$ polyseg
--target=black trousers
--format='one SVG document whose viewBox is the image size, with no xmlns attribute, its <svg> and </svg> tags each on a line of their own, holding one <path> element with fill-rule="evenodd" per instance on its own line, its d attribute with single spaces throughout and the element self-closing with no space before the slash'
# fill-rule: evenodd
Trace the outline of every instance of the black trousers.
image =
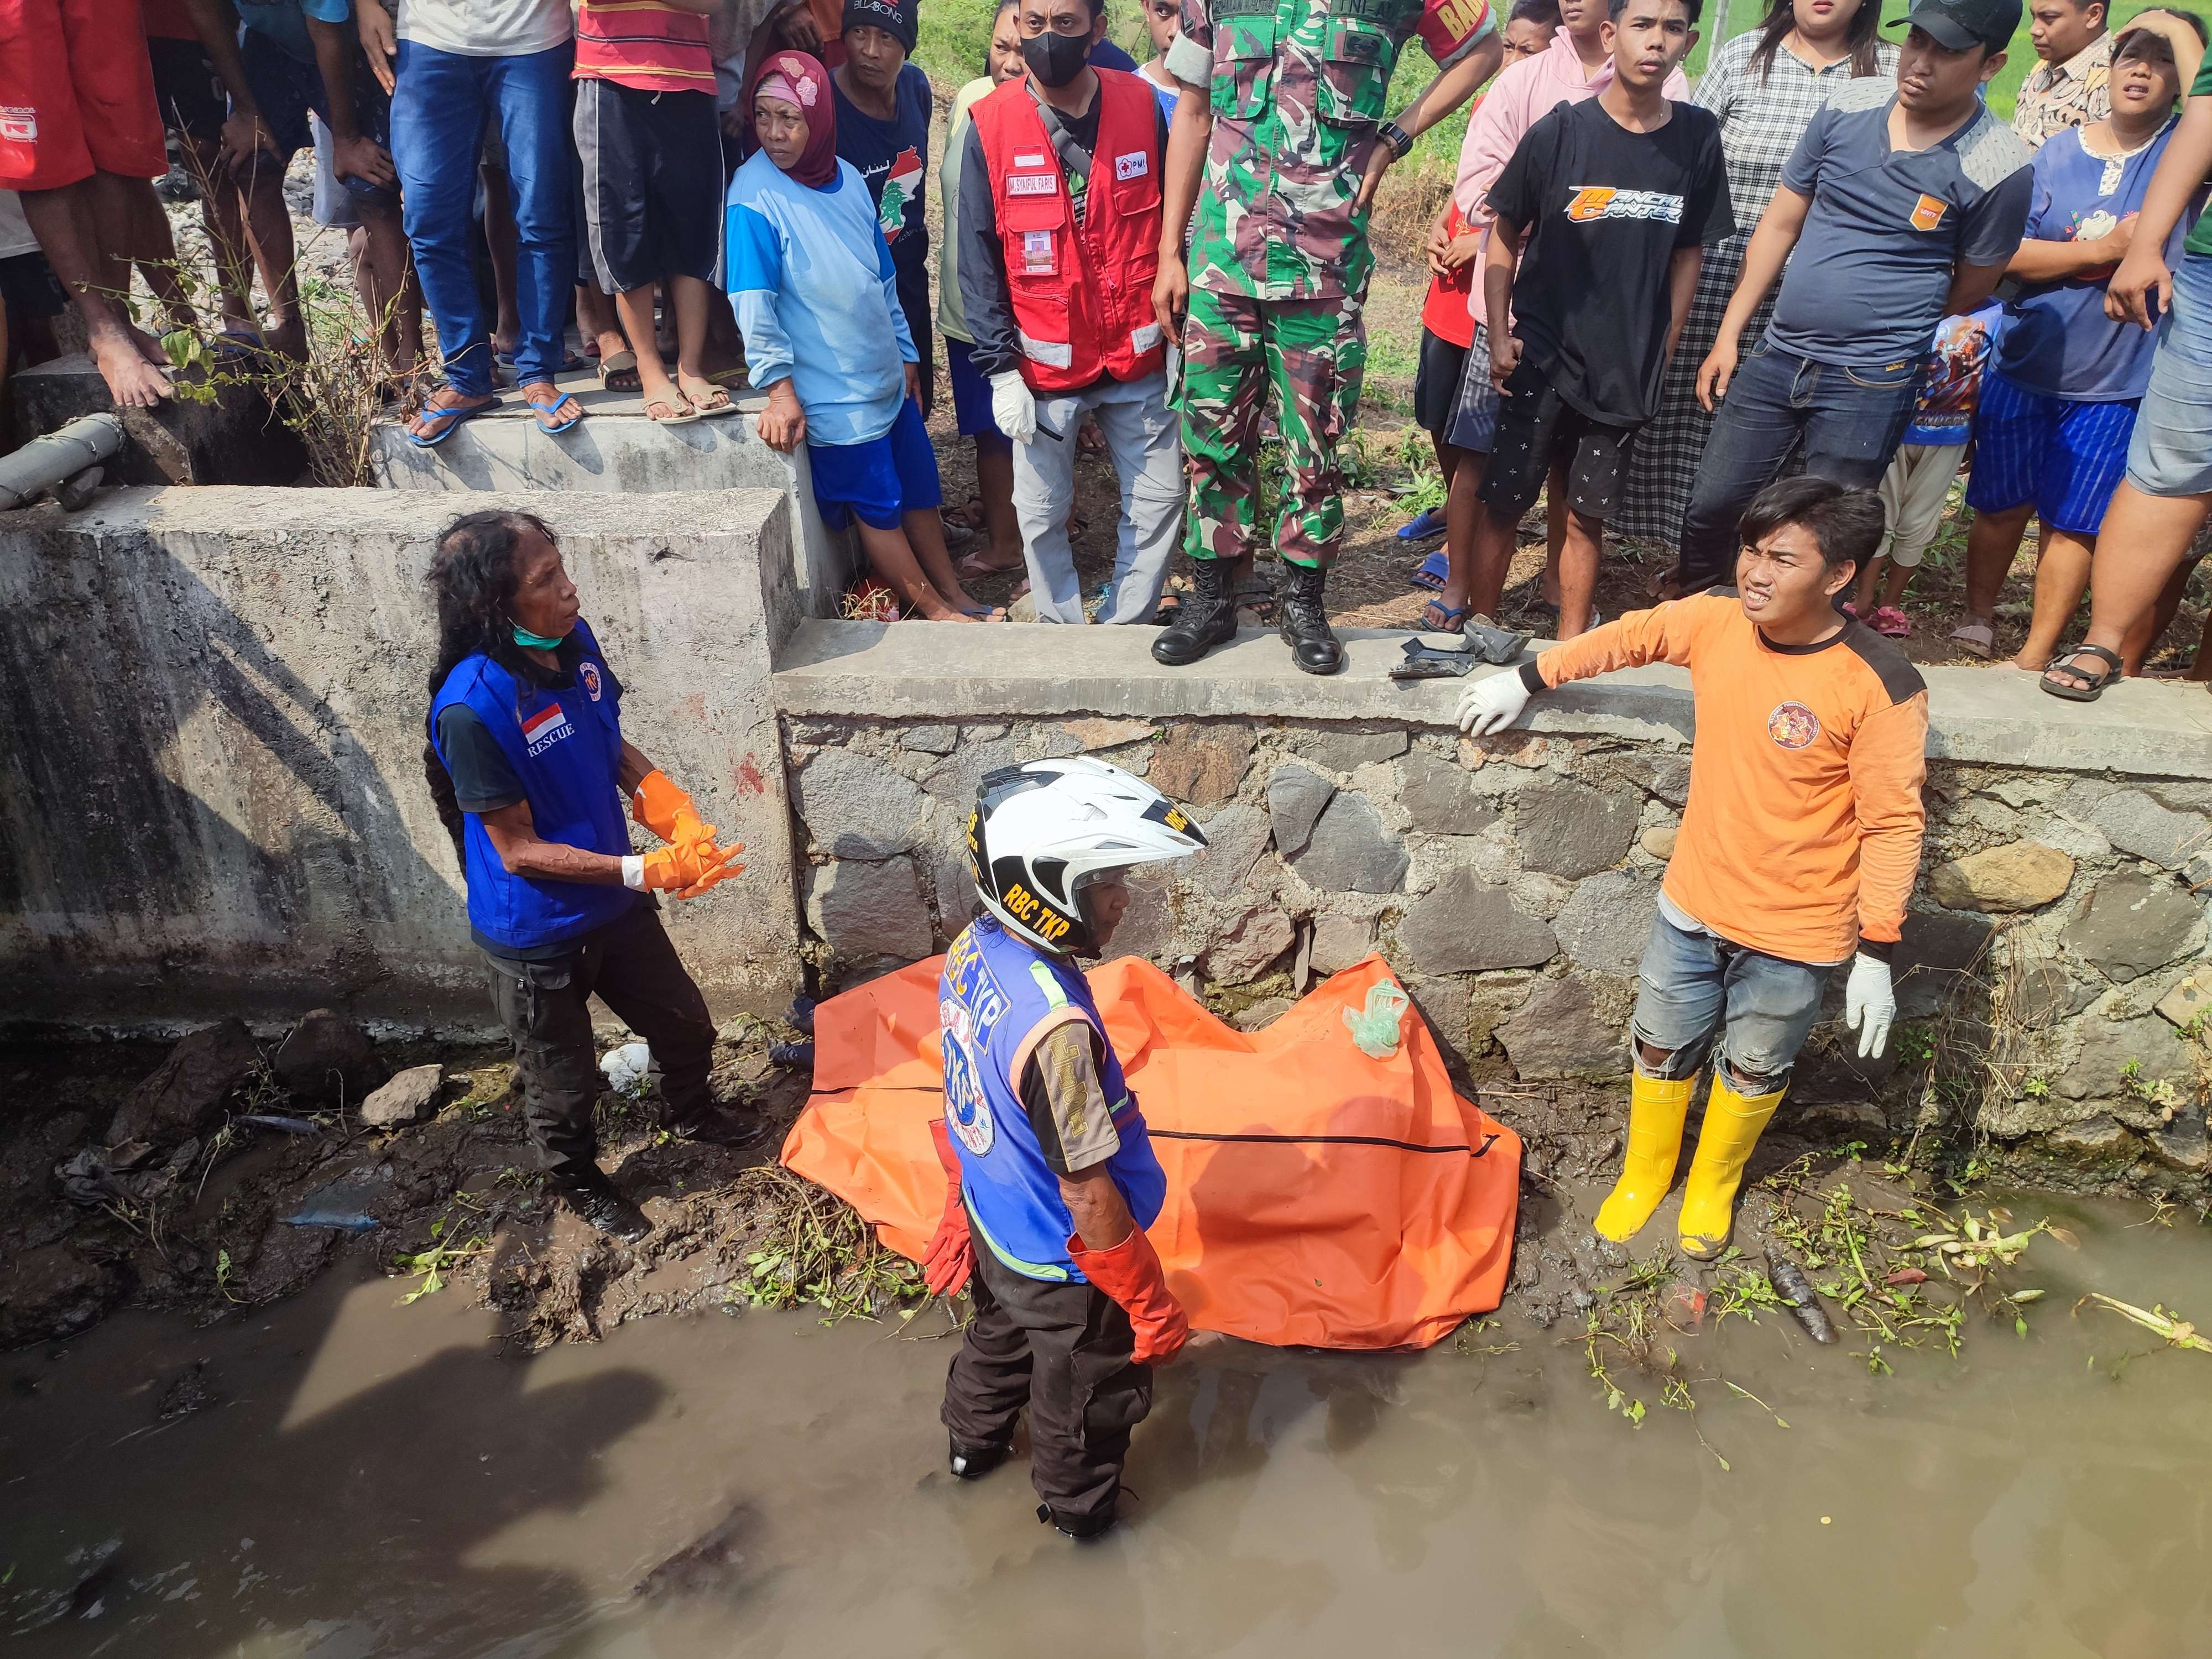
<svg viewBox="0 0 2212 1659">
<path fill-rule="evenodd" d="M 556 961 L 525 963 L 484 954 L 495 1005 L 514 1047 L 524 1094 L 526 1125 L 548 1172 L 559 1178 L 596 1172 L 594 1109 L 602 1088 L 588 1004 L 593 994 L 650 1046 L 661 1067 L 661 1087 L 672 1121 L 689 1121 L 713 1109 L 708 1083 L 714 1030 L 702 994 L 678 957 L 653 907 L 641 903 L 632 915 L 587 936 L 572 953 Z"/>
<path fill-rule="evenodd" d="M 1041 1498 L 1060 1517 L 1078 1523 L 1109 1519 L 1113 1514 L 1133 1429 L 1150 1413 L 1153 1382 L 1152 1369 L 1132 1362 L 1135 1335 L 1126 1312 L 1102 1291 L 1085 1283 L 1048 1283 L 1014 1273 L 993 1255 L 977 1231 L 975 1272 L 968 1286 L 975 1310 L 962 1346 L 951 1363 L 941 1419 L 954 1437 L 975 1448 L 1007 1444 L 1024 1404 L 1030 1411 L 1032 1482 Z"/>
</svg>

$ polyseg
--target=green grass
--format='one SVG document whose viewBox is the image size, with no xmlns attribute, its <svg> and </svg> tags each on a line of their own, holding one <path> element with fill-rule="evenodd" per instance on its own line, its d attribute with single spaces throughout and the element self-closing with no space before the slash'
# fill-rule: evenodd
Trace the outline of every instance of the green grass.
<svg viewBox="0 0 2212 1659">
<path fill-rule="evenodd" d="M 915 61 L 927 71 L 941 97 L 948 100 L 960 86 L 980 74 L 988 40 L 994 0 L 931 0 L 921 9 Z M 1404 167 L 1412 170 L 1455 170 L 1468 118 L 1463 108 L 1422 136 Z M 1989 105 L 2000 115 L 2009 119 L 2017 88 L 2036 63 L 2024 13 L 2004 66 L 1989 86 Z M 1152 55 L 1150 40 L 1133 0 L 1109 0 L 1109 34 L 1141 63 Z M 1390 108 L 1394 114 L 1409 104 L 1437 71 L 1416 42 L 1408 46 L 1391 88 Z M 1766 9 L 1758 0 L 1731 0 L 1726 27 L 1727 39 L 1756 28 Z M 2111 15 L 2116 24 L 2150 8 L 2148 0 L 2114 0 Z M 1692 79 L 1702 72 L 1715 40 L 1702 37 L 1685 68 Z M 1886 18 L 1899 19 L 1908 9 L 1909 0 L 1883 0 Z M 1501 15 L 1510 0 L 1492 0 Z M 1715 6 L 1708 0 L 1705 9 L 1709 18 Z M 1885 27 L 1885 39 L 1901 33 Z"/>
</svg>

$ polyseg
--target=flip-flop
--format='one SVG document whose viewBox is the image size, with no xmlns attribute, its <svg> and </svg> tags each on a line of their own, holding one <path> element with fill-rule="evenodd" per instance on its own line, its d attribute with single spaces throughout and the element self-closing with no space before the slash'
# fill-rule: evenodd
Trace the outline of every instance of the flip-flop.
<svg viewBox="0 0 2212 1659">
<path fill-rule="evenodd" d="M 2091 703 L 2100 697 L 2109 683 L 2121 675 L 2123 665 L 2118 654 L 2107 648 L 2086 642 L 2069 650 L 2057 653 L 2038 680 L 2042 690 L 2060 699 Z M 2101 675 L 2075 665 L 2074 659 L 2084 654 L 2101 659 L 2107 666 Z M 2059 684 L 2051 677 L 2060 672 L 2090 683 L 2080 687 Z"/>
<path fill-rule="evenodd" d="M 572 429 L 580 422 L 585 414 L 584 407 L 572 394 L 562 392 L 550 403 L 541 404 L 530 399 L 530 406 L 540 431 L 549 435 L 560 435 Z M 558 416 L 564 408 L 573 404 L 575 412 L 566 420 L 556 421 L 552 417 Z"/>
<path fill-rule="evenodd" d="M 654 398 L 645 403 L 644 410 L 647 418 L 655 424 L 670 425 L 694 423 L 702 418 L 698 410 L 679 395 L 672 401 L 665 398 Z M 657 408 L 679 408 L 684 412 L 665 416 L 654 415 L 653 411 Z"/>
<path fill-rule="evenodd" d="M 717 387 L 705 401 L 684 394 L 702 417 L 710 419 L 720 417 L 738 413 L 738 406 L 724 390 Z"/>
<path fill-rule="evenodd" d="M 1397 539 L 1407 542 L 1425 540 L 1445 533 L 1446 526 L 1442 514 L 1437 508 L 1425 508 L 1413 520 L 1398 528 L 1395 533 Z"/>
<path fill-rule="evenodd" d="M 1441 548 L 1431 552 L 1410 578 L 1413 586 L 1429 591 L 1441 591 L 1449 578 L 1449 564 L 1445 550 Z"/>
<path fill-rule="evenodd" d="M 981 607 L 964 610 L 962 614 L 967 617 L 987 622 L 995 621 L 1003 622 L 1008 619 L 1002 607 Z"/>
<path fill-rule="evenodd" d="M 1012 573 L 1024 568 L 1024 561 L 1018 559 L 1004 565 L 993 565 L 984 562 L 984 555 L 981 550 L 968 554 L 955 561 L 954 570 L 963 582 L 969 580 L 981 580 Z"/>
<path fill-rule="evenodd" d="M 499 406 L 499 399 L 493 398 L 481 404 L 442 407 L 427 404 L 420 412 L 419 418 L 439 423 L 428 436 L 410 431 L 407 437 L 413 447 L 426 448 L 438 447 L 460 425 Z"/>
<path fill-rule="evenodd" d="M 1449 607 L 1439 599 L 1431 601 L 1425 606 L 1420 623 L 1424 629 L 1439 632 L 1455 632 L 1462 629 L 1469 612 L 1469 606 Z"/>
<path fill-rule="evenodd" d="M 1873 631 L 1886 637 L 1895 638 L 1909 637 L 1913 629 L 1909 617 L 1899 608 L 1885 606 L 1877 609 L 1865 620 Z"/>
</svg>

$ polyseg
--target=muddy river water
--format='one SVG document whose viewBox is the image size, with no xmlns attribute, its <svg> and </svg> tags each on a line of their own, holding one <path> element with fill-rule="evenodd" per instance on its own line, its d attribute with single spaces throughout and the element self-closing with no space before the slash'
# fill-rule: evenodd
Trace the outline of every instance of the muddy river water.
<svg viewBox="0 0 2212 1659">
<path fill-rule="evenodd" d="M 1024 1465 L 964 1486 L 945 1474 L 934 1406 L 949 1351 L 935 1315 L 899 1330 L 769 1313 L 645 1320 L 596 1345 L 503 1358 L 486 1316 L 451 1290 L 402 1308 L 399 1282 L 334 1273 L 296 1299 L 198 1331 L 171 1319 L 119 1317 L 71 1344 L 0 1356 L 0 1621 L 9 1655 L 663 1659 L 738 1655 L 1144 1655 L 2089 1656 L 2166 1659 L 2212 1650 L 2212 1356 L 2172 1350 L 2111 1315 L 2068 1311 L 2084 1289 L 2212 1315 L 2212 1229 L 2125 1206 L 2027 1200 L 2014 1207 L 2066 1219 L 2082 1234 L 2078 1253 L 2039 1239 L 2022 1280 L 2049 1287 L 2026 1340 L 1977 1316 L 1963 1355 L 1896 1353 L 1894 1375 L 1872 1375 L 1856 1343 L 1816 1350 L 1790 1323 L 1729 1321 L 1684 1349 L 1765 1402 L 1711 1389 L 1693 1416 L 1652 1404 L 1640 1428 L 1605 1410 L 1575 1340 L 1510 1322 L 1417 1356 L 1334 1356 L 1222 1343 L 1167 1371 L 1128 1468 L 1124 1525 L 1097 1545 L 1077 1547 L 1034 1521 Z"/>
</svg>

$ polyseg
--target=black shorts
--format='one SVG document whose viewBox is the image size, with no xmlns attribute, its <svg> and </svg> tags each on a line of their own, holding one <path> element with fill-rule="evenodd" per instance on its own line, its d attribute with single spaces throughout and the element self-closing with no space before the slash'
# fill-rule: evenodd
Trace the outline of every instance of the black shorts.
<svg viewBox="0 0 2212 1659">
<path fill-rule="evenodd" d="M 219 143 L 228 112 L 227 94 L 211 58 L 198 40 L 149 36 L 147 43 L 150 54 L 156 98 L 164 127 L 204 144 Z"/>
<path fill-rule="evenodd" d="M 590 264 L 602 291 L 625 293 L 672 276 L 689 276 L 711 284 L 718 281 L 723 198 L 720 132 L 714 95 L 702 90 L 653 94 L 596 77 L 576 81 L 574 130 L 580 161 Z"/>
<path fill-rule="evenodd" d="M 1482 501 L 1500 514 L 1517 520 L 1536 501 L 1555 456 L 1567 460 L 1568 505 L 1577 513 L 1603 522 L 1614 517 L 1626 475 L 1630 453 L 1638 428 L 1609 426 L 1593 420 L 1561 398 L 1543 373 L 1524 360 L 1509 378 L 1498 413 L 1494 446 L 1478 492 Z"/>
<path fill-rule="evenodd" d="M 1448 341 L 1425 327 L 1420 340 L 1413 402 L 1417 423 L 1439 442 L 1447 442 L 1460 380 L 1468 349 Z"/>
<path fill-rule="evenodd" d="M 11 319 L 42 319 L 61 315 L 68 307 L 67 295 L 40 252 L 33 251 L 0 259 L 0 305 L 4 305 Z"/>
</svg>

